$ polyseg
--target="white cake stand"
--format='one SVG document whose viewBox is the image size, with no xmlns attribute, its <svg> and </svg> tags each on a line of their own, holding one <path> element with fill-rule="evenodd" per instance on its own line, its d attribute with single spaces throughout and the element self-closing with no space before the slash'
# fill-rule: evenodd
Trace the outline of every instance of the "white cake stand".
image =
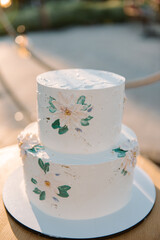
<svg viewBox="0 0 160 240">
<path fill-rule="evenodd" d="M 135 172 L 134 182 L 131 200 L 124 208 L 112 214 L 104 216 L 104 217 L 86 220 L 70 220 L 55 218 L 47 215 L 42 212 L 30 203 L 24 191 L 23 172 L 22 166 L 12 173 L 9 177 L 5 184 L 3 194 L 3 199 L 5 207 L 12 217 L 24 226 L 34 231 L 51 237 L 72 238 L 77 239 L 102 237 L 104 236 L 108 236 L 122 232 L 132 227 L 137 224 L 141 221 L 148 215 L 152 208 L 155 202 L 156 194 L 155 187 L 152 181 L 144 171 L 138 167 L 136 167 Z"/>
</svg>

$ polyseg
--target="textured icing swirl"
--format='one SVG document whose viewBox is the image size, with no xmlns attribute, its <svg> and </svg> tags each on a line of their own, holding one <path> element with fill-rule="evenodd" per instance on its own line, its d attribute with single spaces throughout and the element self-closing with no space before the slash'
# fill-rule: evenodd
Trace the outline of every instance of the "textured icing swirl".
<svg viewBox="0 0 160 240">
<path fill-rule="evenodd" d="M 85 90 L 100 89 L 112 87 L 123 84 L 125 80 L 122 76 L 109 72 L 101 71 L 97 70 L 83 69 L 68 69 L 66 70 L 60 70 L 47 72 L 38 76 L 37 79 L 38 83 L 47 87 L 62 89 Z"/>
</svg>

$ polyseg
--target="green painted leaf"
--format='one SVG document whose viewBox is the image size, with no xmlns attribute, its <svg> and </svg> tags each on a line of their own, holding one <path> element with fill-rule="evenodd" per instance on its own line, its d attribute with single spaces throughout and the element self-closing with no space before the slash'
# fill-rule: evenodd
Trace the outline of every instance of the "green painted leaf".
<svg viewBox="0 0 160 240">
<path fill-rule="evenodd" d="M 49 98 L 49 102 L 50 106 L 48 107 L 50 112 L 53 113 L 57 111 L 57 110 L 53 103 L 53 100 L 57 100 L 56 99 L 50 96 Z"/>
<path fill-rule="evenodd" d="M 41 158 L 39 158 L 38 161 L 39 166 L 44 170 L 45 164 L 43 162 Z"/>
<path fill-rule="evenodd" d="M 119 154 L 117 155 L 120 159 L 121 158 L 126 156 L 126 152 L 129 152 L 126 150 L 124 150 L 120 148 L 115 148 L 117 149 L 111 149 L 115 152 Z"/>
<path fill-rule="evenodd" d="M 39 158 L 38 161 L 39 166 L 40 166 L 45 173 L 46 173 L 50 170 L 49 169 L 50 164 L 48 162 L 46 163 L 43 162 L 41 158 Z"/>
<path fill-rule="evenodd" d="M 60 128 L 60 120 L 59 119 L 55 120 L 52 124 L 52 128 L 55 129 Z"/>
<path fill-rule="evenodd" d="M 41 200 L 45 200 L 46 195 L 45 191 L 42 191 L 40 194 L 39 199 Z"/>
<path fill-rule="evenodd" d="M 50 96 L 49 99 L 49 103 L 50 105 L 55 107 L 53 103 L 53 100 L 57 100 L 56 99 Z"/>
<path fill-rule="evenodd" d="M 69 191 L 67 190 L 71 189 L 71 187 L 67 185 L 63 185 L 58 187 L 62 190 Z"/>
<path fill-rule="evenodd" d="M 90 105 L 92 104 L 87 105 L 86 103 L 85 106 L 84 104 L 82 110 L 85 111 L 92 106 Z"/>
<path fill-rule="evenodd" d="M 32 153 L 36 153 L 36 151 L 34 147 L 30 149 L 27 150 Z"/>
<path fill-rule="evenodd" d="M 55 98 L 50 96 L 49 98 L 49 102 L 53 102 L 51 101 L 56 100 Z"/>
<path fill-rule="evenodd" d="M 128 150 L 124 150 L 120 148 L 115 148 L 117 149 L 113 149 L 113 151 L 118 152 L 128 152 Z"/>
<path fill-rule="evenodd" d="M 122 169 L 121 174 L 125 173 L 124 172 L 124 169 Z"/>
<path fill-rule="evenodd" d="M 65 198 L 69 197 L 69 193 L 68 195 L 67 191 L 60 191 L 59 189 L 59 194 L 56 194 L 59 196 L 63 198 Z"/>
<path fill-rule="evenodd" d="M 37 145 L 35 146 L 37 150 L 38 147 L 38 151 L 40 149 L 42 149 L 42 150 L 46 148 L 42 145 Z"/>
<path fill-rule="evenodd" d="M 58 132 L 59 134 L 63 134 L 67 132 L 68 130 L 68 128 L 65 124 L 65 126 L 60 128 Z"/>
<path fill-rule="evenodd" d="M 32 153 L 36 153 L 40 150 L 43 150 L 44 148 L 44 146 L 37 144 L 39 145 L 35 145 L 33 148 L 29 149 L 27 150 Z"/>
<path fill-rule="evenodd" d="M 127 155 L 123 152 L 119 153 L 118 152 L 118 157 L 121 158 L 125 157 Z"/>
<path fill-rule="evenodd" d="M 46 148 L 42 145 L 38 145 L 34 146 L 35 151 L 38 152 L 40 150 L 44 150 Z"/>
<path fill-rule="evenodd" d="M 88 120 L 82 119 L 81 120 L 81 125 L 84 126 L 88 126 L 89 124 Z"/>
<path fill-rule="evenodd" d="M 37 194 L 41 194 L 41 190 L 40 190 L 37 188 L 36 188 L 32 191 Z"/>
<path fill-rule="evenodd" d="M 83 120 L 89 121 L 94 118 L 92 116 L 89 116 Z"/>
<path fill-rule="evenodd" d="M 65 198 L 69 197 L 69 195 L 67 191 L 70 189 L 71 189 L 71 187 L 67 185 L 63 185 L 58 187 L 59 193 L 60 194 L 56 194 L 59 196 Z"/>
<path fill-rule="evenodd" d="M 80 96 L 77 101 L 77 105 L 78 104 L 84 105 L 86 97 L 84 96 Z"/>
<path fill-rule="evenodd" d="M 31 182 L 35 184 L 37 184 L 37 181 L 33 178 L 31 178 Z"/>
<path fill-rule="evenodd" d="M 122 168 L 121 174 L 123 174 L 125 176 L 127 173 L 127 171 L 123 169 Z"/>
<path fill-rule="evenodd" d="M 49 168 L 50 164 L 49 163 L 45 163 L 44 167 L 44 171 L 45 173 L 49 172 Z"/>
<path fill-rule="evenodd" d="M 49 109 L 50 112 L 53 113 L 57 111 L 58 110 L 54 107 L 50 106 Z"/>
</svg>

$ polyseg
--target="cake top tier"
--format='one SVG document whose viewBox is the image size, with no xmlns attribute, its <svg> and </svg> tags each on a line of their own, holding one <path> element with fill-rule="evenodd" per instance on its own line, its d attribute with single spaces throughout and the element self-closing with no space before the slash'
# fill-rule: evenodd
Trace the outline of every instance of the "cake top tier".
<svg viewBox="0 0 160 240">
<path fill-rule="evenodd" d="M 125 80 L 122 76 L 109 72 L 87 69 L 68 69 L 64 70 L 60 70 L 47 72 L 42 74 L 37 77 L 37 81 L 38 83 L 47 87 L 61 89 L 85 90 L 100 89 L 112 87 L 119 85 L 121 85 Z"/>
<path fill-rule="evenodd" d="M 66 70 L 62 70 L 47 72 L 39 75 L 37 79 L 38 115 L 39 136 L 43 145 L 55 151 L 74 154 L 81 153 L 90 153 L 102 151 L 114 144 L 118 139 L 121 129 L 121 124 L 123 108 L 124 95 L 125 79 L 122 77 L 116 74 L 108 72 L 96 70 L 80 69 L 68 69 Z"/>
</svg>

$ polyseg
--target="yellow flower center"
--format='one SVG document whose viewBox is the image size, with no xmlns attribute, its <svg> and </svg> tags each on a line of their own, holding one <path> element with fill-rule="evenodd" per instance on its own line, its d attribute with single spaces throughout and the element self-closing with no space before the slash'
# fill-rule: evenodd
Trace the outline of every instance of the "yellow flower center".
<svg viewBox="0 0 160 240">
<path fill-rule="evenodd" d="M 133 156 L 136 157 L 136 152 L 133 152 Z"/>
<path fill-rule="evenodd" d="M 52 184 L 48 181 L 46 181 L 44 182 L 47 187 L 48 187 Z"/>
<path fill-rule="evenodd" d="M 19 147 L 21 147 L 23 143 L 21 141 L 19 144 Z"/>
<path fill-rule="evenodd" d="M 65 115 L 70 116 L 71 115 L 71 111 L 70 110 L 66 108 L 65 111 Z"/>
</svg>

